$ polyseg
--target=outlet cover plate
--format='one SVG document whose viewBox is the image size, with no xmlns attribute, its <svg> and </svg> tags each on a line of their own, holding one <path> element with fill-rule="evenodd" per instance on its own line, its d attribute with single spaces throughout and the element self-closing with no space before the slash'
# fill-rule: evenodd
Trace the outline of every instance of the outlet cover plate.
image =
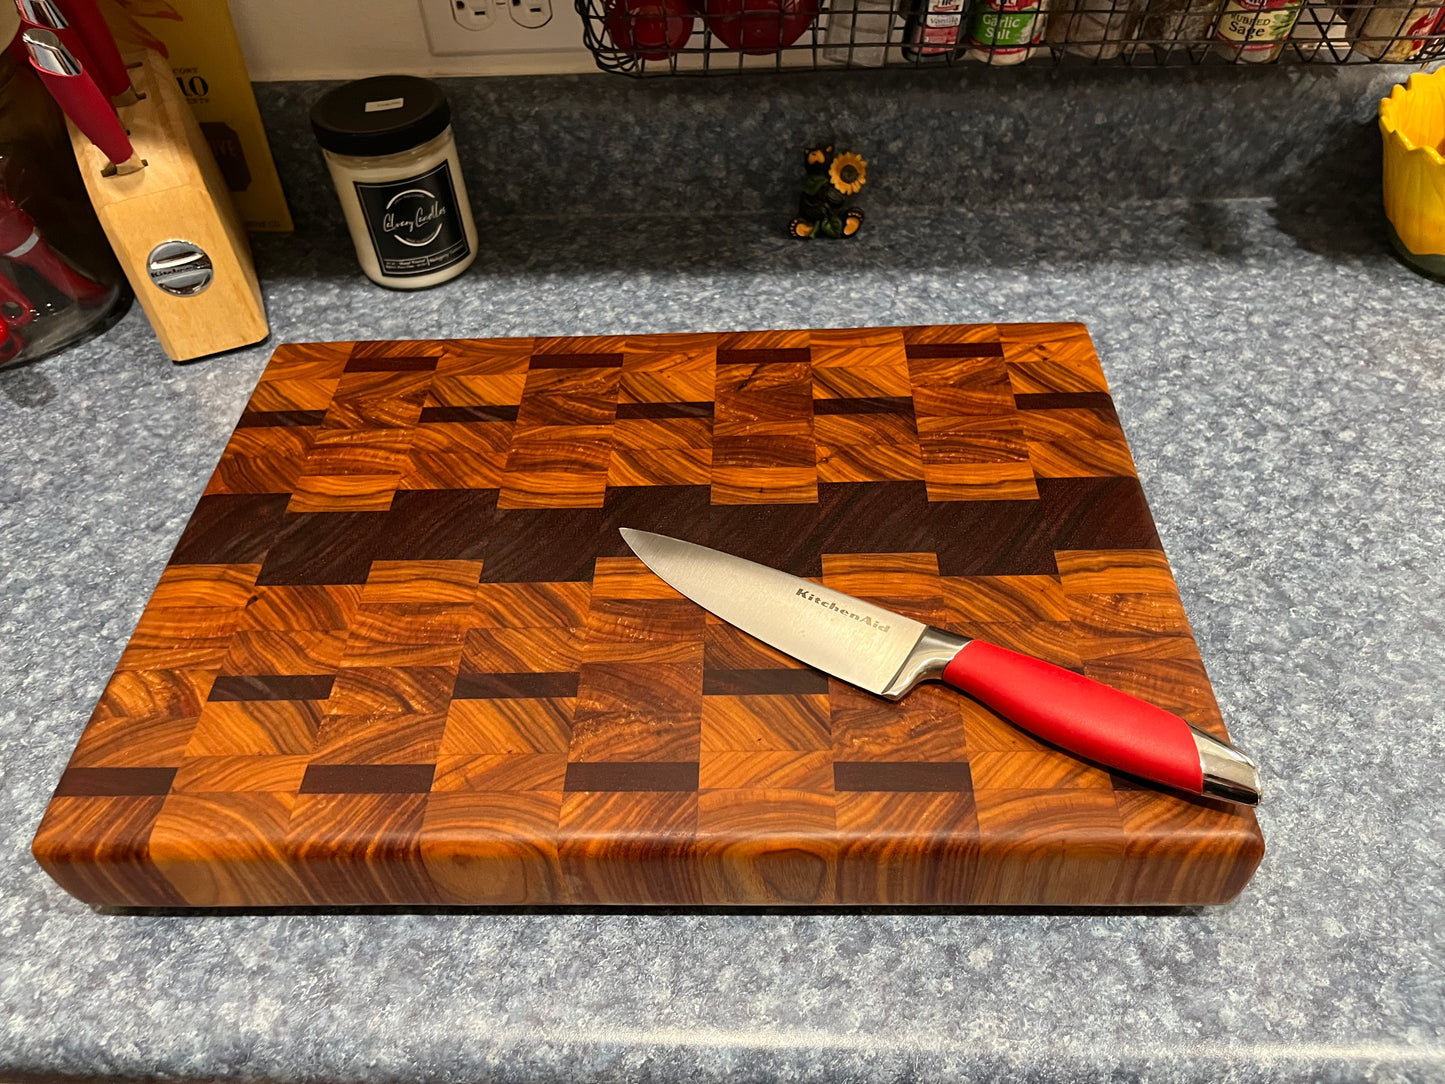
<svg viewBox="0 0 1445 1084">
<path fill-rule="evenodd" d="M 438 56 L 532 53 L 559 53 L 584 51 L 582 23 L 571 0 L 550 0 L 551 14 L 544 25 L 532 29 L 517 20 L 536 21 L 527 9 L 533 5 L 527 0 L 516 0 L 517 18 L 512 14 L 513 0 L 463 0 L 462 19 L 458 18 L 457 0 L 418 0 L 431 55 Z M 481 29 L 473 29 L 463 25 L 464 21 Z"/>
</svg>

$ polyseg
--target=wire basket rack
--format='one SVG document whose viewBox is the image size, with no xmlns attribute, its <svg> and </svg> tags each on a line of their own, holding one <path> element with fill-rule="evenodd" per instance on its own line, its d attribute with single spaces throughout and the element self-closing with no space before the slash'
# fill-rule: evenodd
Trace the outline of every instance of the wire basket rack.
<svg viewBox="0 0 1445 1084">
<path fill-rule="evenodd" d="M 584 39 L 601 70 L 634 76 L 721 75 L 757 71 L 789 71 L 978 64 L 993 66 L 1069 64 L 1139 66 L 1288 63 L 1398 63 L 1422 65 L 1445 54 L 1445 4 L 1398 0 L 1338 4 L 1292 0 L 574 0 L 584 25 Z"/>
</svg>

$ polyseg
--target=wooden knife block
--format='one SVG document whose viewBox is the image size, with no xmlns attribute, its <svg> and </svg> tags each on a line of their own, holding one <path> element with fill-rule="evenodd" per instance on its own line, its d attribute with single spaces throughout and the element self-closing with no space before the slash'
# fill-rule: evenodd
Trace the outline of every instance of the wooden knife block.
<svg viewBox="0 0 1445 1084">
<path fill-rule="evenodd" d="M 108 159 L 71 123 L 71 142 L 92 204 L 110 243 L 167 355 L 174 361 L 184 361 L 256 343 L 270 333 L 245 231 L 217 164 L 164 59 L 147 49 L 129 67 L 134 87 L 143 97 L 137 104 L 119 109 L 120 118 L 146 168 L 134 173 L 107 175 Z M 148 256 L 158 244 L 182 239 L 196 244 L 209 255 L 215 275 L 207 288 L 191 296 L 176 296 L 159 288 L 147 271 Z"/>
</svg>

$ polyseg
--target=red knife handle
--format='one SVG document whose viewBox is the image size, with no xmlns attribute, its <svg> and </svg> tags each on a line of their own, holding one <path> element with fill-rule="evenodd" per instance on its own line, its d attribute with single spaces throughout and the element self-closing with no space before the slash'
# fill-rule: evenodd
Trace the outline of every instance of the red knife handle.
<svg viewBox="0 0 1445 1084">
<path fill-rule="evenodd" d="M 89 70 L 100 88 L 108 97 L 115 98 L 131 90 L 130 79 L 114 38 L 98 8 L 95 0 L 55 0 L 69 23 L 78 32 L 93 63 Z"/>
<path fill-rule="evenodd" d="M 125 163 L 135 155 L 128 135 L 117 117 L 109 100 L 87 73 L 64 75 L 49 71 L 37 64 L 32 56 L 31 65 L 65 113 L 87 137 L 115 164 Z"/>
<path fill-rule="evenodd" d="M 23 208 L 0 191 L 0 257 L 24 264 L 42 276 L 53 286 L 83 306 L 103 304 L 110 295 L 110 289 L 81 274 L 60 258 L 43 239 L 33 221 Z"/>
<path fill-rule="evenodd" d="M 1204 792 L 1204 772 L 1192 728 L 1181 717 L 1086 677 L 1044 661 L 974 639 L 959 651 L 942 672 L 944 681 L 969 694 L 1028 732 L 1085 758 L 1156 783 L 1196 794 Z"/>
</svg>

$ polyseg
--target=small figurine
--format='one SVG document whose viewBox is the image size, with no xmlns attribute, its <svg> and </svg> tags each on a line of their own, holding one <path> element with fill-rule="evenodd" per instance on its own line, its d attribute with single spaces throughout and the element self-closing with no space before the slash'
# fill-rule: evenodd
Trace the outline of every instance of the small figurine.
<svg viewBox="0 0 1445 1084">
<path fill-rule="evenodd" d="M 801 238 L 817 236 L 835 238 L 850 237 L 858 231 L 864 219 L 862 209 L 844 205 L 846 197 L 855 195 L 866 182 L 867 162 L 855 152 L 842 152 L 835 155 L 831 145 L 806 150 L 806 172 L 802 187 L 798 215 L 790 224 L 790 235 Z"/>
</svg>

